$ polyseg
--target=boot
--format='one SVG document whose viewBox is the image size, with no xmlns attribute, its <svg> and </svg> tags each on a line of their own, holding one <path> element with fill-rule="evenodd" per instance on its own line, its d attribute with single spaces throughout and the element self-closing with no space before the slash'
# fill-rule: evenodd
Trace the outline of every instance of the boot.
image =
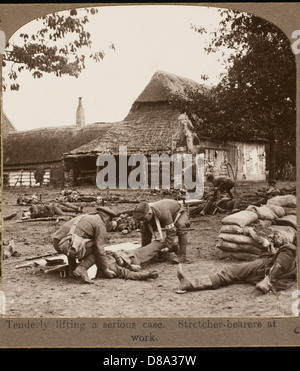
<svg viewBox="0 0 300 371">
<path fill-rule="evenodd" d="M 263 280 L 256 284 L 256 289 L 260 290 L 261 291 L 265 294 L 269 292 L 272 288 L 275 281 L 276 282 L 280 276 L 281 275 L 284 273 L 284 269 L 279 263 L 275 262 L 273 266 L 271 268 L 269 274 Z"/>
<path fill-rule="evenodd" d="M 177 255 L 179 255 L 180 252 L 179 245 L 176 243 L 175 242 L 169 250 L 171 252 L 173 252 Z"/>
<path fill-rule="evenodd" d="M 188 291 L 197 291 L 209 289 L 213 289 L 213 285 L 211 280 L 209 276 L 204 276 L 203 278 L 199 279 L 192 280 L 186 277 L 183 272 L 182 265 L 183 264 L 179 264 L 178 267 L 177 272 L 177 276 L 180 282 L 180 290 L 176 292 L 178 293 L 182 293 Z"/>
<path fill-rule="evenodd" d="M 69 266 L 68 271 L 68 276 L 71 277 L 73 276 L 73 273 L 77 266 L 76 259 L 72 257 L 68 256 L 68 262 Z"/>
<path fill-rule="evenodd" d="M 83 281 L 85 283 L 93 284 L 94 282 L 93 280 L 89 278 L 88 273 L 88 269 L 95 264 L 95 258 L 93 254 L 89 255 L 88 255 L 73 272 L 73 275 L 77 277 L 80 277 Z"/>
<path fill-rule="evenodd" d="M 191 261 L 187 260 L 186 254 L 188 241 L 187 238 L 187 234 L 183 234 L 183 235 L 178 236 L 179 244 L 179 262 L 182 263 L 188 263 Z"/>
</svg>

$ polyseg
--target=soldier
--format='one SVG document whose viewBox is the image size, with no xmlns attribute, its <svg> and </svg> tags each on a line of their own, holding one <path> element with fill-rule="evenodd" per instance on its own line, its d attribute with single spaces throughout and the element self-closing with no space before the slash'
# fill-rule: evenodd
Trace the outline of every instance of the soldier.
<svg viewBox="0 0 300 371">
<path fill-rule="evenodd" d="M 108 207 L 97 207 L 97 214 L 85 214 L 79 219 L 74 218 L 63 225 L 53 236 L 53 245 L 55 250 L 68 256 L 69 268 L 69 276 L 74 276 L 79 277 L 86 283 L 95 283 L 88 275 L 88 269 L 95 264 L 97 265 L 97 277 L 133 279 L 134 280 L 144 280 L 148 278 L 155 278 L 159 276 L 156 270 L 148 272 L 140 272 L 143 266 L 152 260 L 160 250 L 162 246 L 160 242 L 155 241 L 147 246 L 139 248 L 129 252 L 124 251 L 116 253 L 105 251 L 104 247 L 108 245 L 106 225 L 116 214 L 113 210 Z M 69 250 L 68 243 L 60 243 L 64 237 L 68 235 L 72 226 L 75 226 L 74 233 L 87 241 L 83 250 L 83 256 L 79 255 L 80 251 L 76 254 L 73 250 Z M 78 258 L 80 262 L 78 267 L 76 261 Z"/>
<path fill-rule="evenodd" d="M 206 175 L 207 181 L 211 182 L 213 185 L 215 189 L 214 190 L 214 199 L 215 201 L 219 201 L 220 197 L 221 194 L 226 191 L 231 199 L 233 199 L 233 194 L 232 196 L 231 189 L 234 187 L 235 183 L 231 178 L 225 177 L 215 177 L 211 174 L 210 173 Z"/>
<path fill-rule="evenodd" d="M 176 293 L 184 293 L 187 291 L 197 291 L 218 288 L 232 284 L 241 283 L 250 283 L 255 284 L 256 289 L 265 294 L 272 290 L 282 290 L 287 288 L 293 284 L 296 278 L 296 246 L 289 243 L 281 246 L 276 253 L 263 259 L 259 259 L 249 262 L 233 264 L 226 267 L 219 272 L 215 272 L 209 275 L 203 276 L 197 279 L 190 279 L 184 274 L 181 263 L 178 267 L 177 275 L 180 282 L 180 289 Z"/>
<path fill-rule="evenodd" d="M 81 256 L 81 260 L 85 258 L 87 252 L 93 252 L 95 256 L 95 261 L 99 270 L 103 272 L 104 276 L 108 278 L 112 278 L 116 276 L 116 273 L 110 270 L 108 266 L 108 260 L 104 248 L 108 243 L 106 227 L 106 223 L 113 217 L 116 217 L 116 213 L 111 209 L 107 207 L 98 207 L 96 214 L 83 214 L 67 222 L 52 236 L 53 240 L 53 246 L 57 252 L 66 254 L 68 256 L 69 268 L 69 274 L 81 277 L 86 281 L 90 281 L 86 271 L 86 270 L 80 268 L 80 265 L 76 268 L 76 259 L 78 256 L 78 252 L 69 249 L 69 242 L 67 239 L 64 243 L 64 238 L 70 234 L 71 228 L 74 229 L 73 233 L 86 241 L 84 247 L 81 245 L 82 250 L 80 251 L 83 256 Z"/>
<path fill-rule="evenodd" d="M 60 216 L 69 215 L 65 213 L 68 213 L 74 214 L 77 213 L 82 213 L 83 209 L 83 206 L 75 206 L 66 203 L 50 202 L 51 203 L 39 204 L 30 206 L 29 211 L 30 212 L 28 216 L 32 219 L 39 218 L 56 216 Z"/>
<path fill-rule="evenodd" d="M 172 251 L 172 249 L 176 235 L 178 236 L 179 248 L 177 252 L 179 256 L 179 260 L 177 259 L 173 260 L 175 263 L 187 261 L 187 243 L 188 245 L 186 226 L 188 222 L 188 213 L 182 204 L 175 200 L 169 199 L 165 199 L 150 204 L 146 202 L 142 202 L 133 210 L 133 218 L 142 223 L 141 231 L 142 235 L 142 246 L 147 246 L 152 240 L 152 236 L 157 241 L 161 241 L 163 245 L 162 251 Z M 165 228 L 166 235 L 164 239 L 162 232 L 162 228 Z"/>
<path fill-rule="evenodd" d="M 145 271 L 140 271 L 153 260 L 160 251 L 162 247 L 162 243 L 158 241 L 153 241 L 153 242 L 143 247 L 128 251 L 124 250 L 118 251 L 117 252 L 105 251 L 108 263 L 107 263 L 110 270 L 115 273 L 116 278 L 135 280 L 145 280 L 149 278 L 157 278 L 158 274 L 157 270 Z M 96 262 L 96 257 L 92 250 L 86 252 L 86 254 L 79 266 L 73 272 L 75 276 L 80 276 L 85 283 L 94 283 L 94 280 L 90 279 L 87 272 Z M 102 270 L 98 269 L 96 277 L 100 278 L 105 277 Z"/>
</svg>

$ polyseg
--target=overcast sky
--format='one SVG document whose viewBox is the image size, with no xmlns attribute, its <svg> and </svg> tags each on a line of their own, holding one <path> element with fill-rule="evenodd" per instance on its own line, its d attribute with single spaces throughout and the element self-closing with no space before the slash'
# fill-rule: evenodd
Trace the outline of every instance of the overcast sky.
<svg viewBox="0 0 300 371">
<path fill-rule="evenodd" d="M 106 50 L 106 55 L 104 60 L 98 63 L 88 60 L 87 67 L 78 79 L 71 77 L 58 77 L 47 75 L 40 79 L 35 79 L 28 73 L 23 73 L 18 82 L 21 86 L 19 92 L 7 90 L 3 96 L 4 111 L 17 130 L 25 130 L 51 126 L 74 125 L 78 97 L 82 97 L 85 113 L 86 123 L 120 121 L 127 115 L 133 102 L 146 86 L 155 72 L 159 70 L 169 72 L 201 82 L 201 75 L 206 74 L 210 77 L 208 83 L 216 84 L 219 78 L 219 74 L 224 71 L 224 66 L 217 60 L 217 55 L 207 55 L 204 51 L 205 37 L 191 29 L 191 24 L 204 27 L 213 32 L 218 26 L 219 16 L 216 8 L 209 8 L 201 6 L 185 6 L 158 5 L 154 6 L 111 6 L 100 8 L 98 14 L 90 17 L 88 27 L 92 36 L 93 50 Z M 108 49 L 109 43 L 114 43 L 116 50 Z M 23 29 L 33 27 L 29 22 Z M 7 71 L 3 70 L 4 76 Z"/>
</svg>

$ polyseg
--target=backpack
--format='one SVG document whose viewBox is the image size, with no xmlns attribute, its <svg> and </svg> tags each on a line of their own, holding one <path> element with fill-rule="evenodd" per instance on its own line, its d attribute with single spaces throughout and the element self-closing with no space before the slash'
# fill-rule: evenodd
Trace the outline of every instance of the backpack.
<svg viewBox="0 0 300 371">
<path fill-rule="evenodd" d="M 90 239 L 84 238 L 75 234 L 74 232 L 78 223 L 85 215 L 81 215 L 77 217 L 76 217 L 74 222 L 69 231 L 67 235 L 60 240 L 59 245 L 58 245 L 60 249 L 65 255 L 69 256 L 71 250 L 75 253 L 75 257 L 79 259 L 80 260 L 82 260 L 85 255 L 86 251 L 86 247 L 87 243 L 93 241 Z"/>
</svg>

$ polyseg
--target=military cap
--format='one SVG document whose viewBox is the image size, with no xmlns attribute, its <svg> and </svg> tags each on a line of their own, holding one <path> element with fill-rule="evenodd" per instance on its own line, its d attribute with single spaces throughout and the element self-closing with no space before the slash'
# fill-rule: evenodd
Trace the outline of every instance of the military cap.
<svg viewBox="0 0 300 371">
<path fill-rule="evenodd" d="M 104 206 L 99 206 L 96 208 L 97 212 L 105 212 L 105 213 L 110 215 L 114 217 L 117 217 L 117 215 L 111 208 Z"/>
<path fill-rule="evenodd" d="M 147 213 L 149 212 L 150 208 L 149 204 L 148 203 L 143 201 L 144 202 L 139 203 L 133 211 L 133 215 L 132 215 L 134 219 L 139 220 L 139 221 L 144 219 Z"/>
</svg>

